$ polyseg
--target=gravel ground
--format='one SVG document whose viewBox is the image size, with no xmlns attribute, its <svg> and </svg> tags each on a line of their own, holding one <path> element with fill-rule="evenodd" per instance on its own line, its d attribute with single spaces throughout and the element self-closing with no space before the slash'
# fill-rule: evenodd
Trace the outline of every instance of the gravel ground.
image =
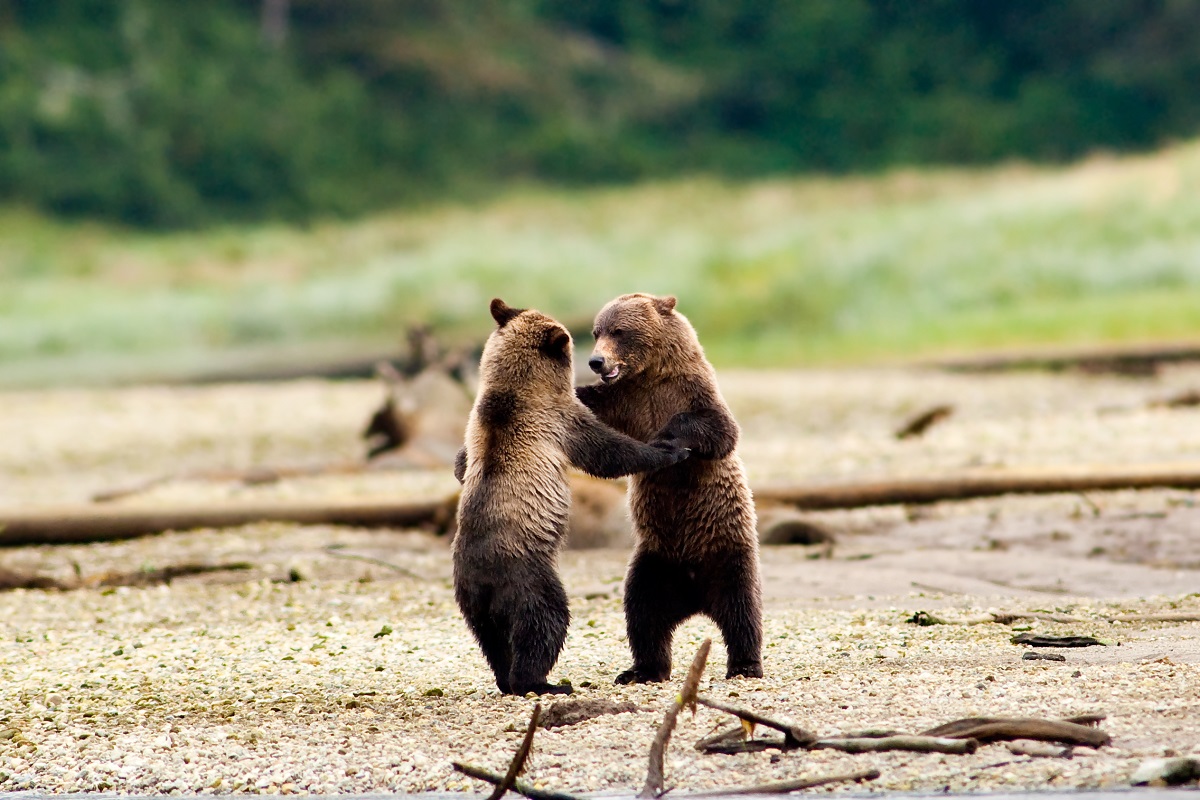
<svg viewBox="0 0 1200 800">
<path fill-rule="evenodd" d="M 184 532 L 112 544 L 0 551 L 0 565 L 64 577 L 198 560 L 252 562 L 250 571 L 176 580 L 167 587 L 0 593 L 0 791 L 175 793 L 339 793 L 482 789 L 449 769 L 455 759 L 502 771 L 521 737 L 533 700 L 500 697 L 453 604 L 446 544 L 426 534 L 270 524 L 233 530 Z M 949 791 L 1121 786 L 1144 757 L 1200 752 L 1200 624 L 1106 623 L 1112 612 L 1200 611 L 1193 492 L 1163 491 L 995 500 L 813 515 L 840 535 L 834 558 L 817 560 L 803 548 L 765 549 L 767 679 L 725 681 L 719 636 L 709 622 L 693 619 L 675 636 L 676 682 L 703 637 L 717 639 L 701 691 L 786 718 L 822 734 L 876 726 L 913 731 L 972 715 L 1064 716 L 1101 711 L 1114 746 L 1060 760 L 1015 756 L 999 744 L 966 756 L 813 752 L 702 757 L 690 744 L 732 720 L 709 709 L 682 716 L 667 762 L 668 783 L 681 791 L 878 767 L 882 777 L 867 786 L 840 786 L 815 791 Z M 970 377 L 899 371 L 729 374 L 724 387 L 745 429 L 743 454 L 755 482 L 916 475 L 1003 466 L 1180 462 L 1200 458 L 1200 411 L 1147 407 L 1149 402 L 1200 384 L 1200 370 L 1174 369 L 1153 380 L 1033 375 Z M 92 492 L 169 473 L 356 458 L 357 432 L 380 394 L 371 384 L 301 382 L 269 386 L 31 392 L 0 395 L 0 507 L 83 502 Z M 565 552 L 562 565 L 574 612 L 570 636 L 552 677 L 572 680 L 579 697 L 629 700 L 646 709 L 537 733 L 528 780 L 564 790 L 634 792 L 644 777 L 646 750 L 678 684 L 619 688 L 610 679 L 628 663 L 619 598 L 624 552 Z M 127 503 L 213 502 L 250 496 L 422 496 L 454 490 L 445 472 L 407 472 L 288 481 L 264 487 L 180 479 Z M 1093 621 L 1083 624 L 1033 623 L 1036 632 L 1095 635 L 1111 645 L 1063 652 L 1066 662 L 1023 661 L 1006 625 L 916 627 L 905 621 L 914 611 L 933 610 L 949 618 L 994 610 L 1061 610 Z M 910 414 L 949 401 L 956 413 L 922 439 L 898 443 L 890 433 Z"/>
</svg>

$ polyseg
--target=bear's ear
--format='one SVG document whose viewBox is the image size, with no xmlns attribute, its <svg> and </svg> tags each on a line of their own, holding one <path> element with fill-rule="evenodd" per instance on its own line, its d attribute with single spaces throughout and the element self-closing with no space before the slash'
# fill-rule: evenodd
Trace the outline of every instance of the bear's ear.
<svg viewBox="0 0 1200 800">
<path fill-rule="evenodd" d="M 491 301 L 490 308 L 491 314 L 501 329 L 510 321 L 524 311 L 524 309 L 516 309 L 509 306 L 500 298 L 495 298 Z"/>
<path fill-rule="evenodd" d="M 553 327 L 546 330 L 540 349 L 546 356 L 557 359 L 569 358 L 570 348 L 570 337 L 567 331 L 558 327 Z"/>
<path fill-rule="evenodd" d="M 677 299 L 673 296 L 665 296 L 663 297 L 655 297 L 653 302 L 660 314 L 665 315 L 671 312 L 676 306 Z"/>
</svg>

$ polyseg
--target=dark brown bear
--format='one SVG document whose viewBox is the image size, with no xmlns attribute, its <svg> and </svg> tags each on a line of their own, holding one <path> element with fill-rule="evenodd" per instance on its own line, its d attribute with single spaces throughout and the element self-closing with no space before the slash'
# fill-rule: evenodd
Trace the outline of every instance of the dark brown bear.
<svg viewBox="0 0 1200 800">
<path fill-rule="evenodd" d="M 686 450 L 672 444 L 646 445 L 603 426 L 574 396 L 571 337 L 562 325 L 537 311 L 510 308 L 497 298 L 490 307 L 498 328 L 488 338 L 481 360 L 479 391 L 467 424 L 466 443 L 456 459 L 455 474 L 463 484 L 458 511 L 458 528 L 453 544 L 453 566 L 456 601 L 495 675 L 498 688 L 505 693 L 570 693 L 570 687 L 550 685 L 546 679 L 565 642 L 569 621 L 568 600 L 557 572 L 557 558 L 566 530 L 571 497 L 565 469 L 571 464 L 597 477 L 615 477 L 676 464 L 687 455 Z"/>
<path fill-rule="evenodd" d="M 676 298 L 629 293 L 607 304 L 595 319 L 596 348 L 588 363 L 603 383 L 577 388 L 577 396 L 606 424 L 642 442 L 673 442 L 691 450 L 691 458 L 675 466 L 630 478 L 630 500 L 637 542 L 625 582 L 624 608 L 634 665 L 617 677 L 617 683 L 664 681 L 670 677 L 672 631 L 684 620 L 698 612 L 709 616 L 720 628 L 728 653 L 727 676 L 761 677 L 761 591 L 755 511 L 741 461 L 735 450 L 740 431 L 719 391 L 715 375 L 687 318 L 675 311 Z"/>
</svg>

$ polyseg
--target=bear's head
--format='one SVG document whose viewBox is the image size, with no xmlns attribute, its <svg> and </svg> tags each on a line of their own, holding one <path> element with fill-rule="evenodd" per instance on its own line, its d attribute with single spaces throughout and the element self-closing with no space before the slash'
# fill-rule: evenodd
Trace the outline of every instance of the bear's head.
<svg viewBox="0 0 1200 800">
<path fill-rule="evenodd" d="M 554 319 L 535 310 L 512 308 L 499 298 L 491 300 L 490 310 L 497 326 L 486 342 L 480 365 L 480 379 L 491 385 L 514 385 L 522 388 L 535 387 L 545 390 L 571 392 L 573 384 L 572 355 L 572 340 L 566 328 Z"/>
<path fill-rule="evenodd" d="M 674 371 L 686 361 L 690 361 L 699 350 L 699 344 L 694 330 L 686 318 L 675 310 L 676 298 L 672 296 L 661 297 L 642 293 L 621 295 L 603 307 L 596 317 L 593 332 L 596 344 L 587 365 L 607 384 L 649 372 L 659 375 Z"/>
</svg>

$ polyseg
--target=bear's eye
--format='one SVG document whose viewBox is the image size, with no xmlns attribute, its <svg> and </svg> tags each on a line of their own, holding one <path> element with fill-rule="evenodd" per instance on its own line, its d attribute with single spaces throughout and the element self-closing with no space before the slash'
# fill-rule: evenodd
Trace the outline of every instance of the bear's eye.
<svg viewBox="0 0 1200 800">
<path fill-rule="evenodd" d="M 611 331 L 611 335 L 615 337 L 619 337 L 625 334 L 624 329 L 616 328 Z"/>
<path fill-rule="evenodd" d="M 592 335 L 594 339 L 596 339 L 600 338 L 600 331 L 597 327 L 592 330 Z"/>
</svg>

